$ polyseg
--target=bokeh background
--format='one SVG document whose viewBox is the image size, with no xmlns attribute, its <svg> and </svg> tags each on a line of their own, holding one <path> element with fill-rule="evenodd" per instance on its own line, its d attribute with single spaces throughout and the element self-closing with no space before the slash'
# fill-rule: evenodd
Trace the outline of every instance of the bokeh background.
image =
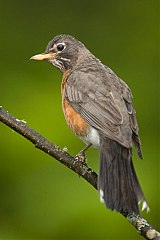
<svg viewBox="0 0 160 240">
<path fill-rule="evenodd" d="M 160 225 L 159 170 L 158 147 L 158 51 L 158 0 L 117 0 L 81 1 L 29 0 L 0 0 L 0 104 L 13 115 L 20 119 L 25 119 L 28 125 L 62 148 L 67 147 L 69 152 L 74 156 L 85 145 L 71 133 L 66 125 L 61 108 L 61 98 L 60 94 L 61 74 L 57 69 L 44 62 L 29 61 L 32 55 L 43 52 L 48 42 L 56 35 L 62 33 L 71 34 L 80 40 L 99 58 L 107 65 L 111 67 L 131 88 L 134 97 L 133 101 L 137 111 L 144 158 L 144 160 L 139 160 L 134 151 L 134 164 L 140 181 L 151 209 L 150 214 L 142 213 L 145 218 L 157 229 Z M 99 202 L 98 194 L 88 183 L 71 171 L 53 159 L 37 149 L 33 145 L 16 133 L 2 124 L 0 126 L 0 239 L 107 239 L 142 239 L 136 231 L 120 214 L 106 210 L 105 206 Z M 91 149 L 87 152 L 88 164 L 97 171 L 98 167 L 98 151 Z"/>
</svg>

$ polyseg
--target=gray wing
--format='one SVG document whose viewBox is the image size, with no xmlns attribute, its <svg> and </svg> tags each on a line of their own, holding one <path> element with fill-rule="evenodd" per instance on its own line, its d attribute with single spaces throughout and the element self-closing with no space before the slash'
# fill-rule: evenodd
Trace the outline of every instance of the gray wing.
<svg viewBox="0 0 160 240">
<path fill-rule="evenodd" d="M 80 72 L 76 71 L 71 75 L 67 81 L 66 88 L 65 96 L 68 101 L 72 106 L 92 127 L 96 128 L 99 132 L 105 136 L 118 142 L 122 145 L 128 148 L 132 146 L 132 128 L 130 118 L 131 113 L 129 113 L 130 108 L 132 108 L 131 95 L 130 91 L 126 84 L 122 81 L 111 71 L 106 72 L 106 76 L 95 75 L 95 73 L 91 71 L 88 73 L 80 71 Z"/>
<path fill-rule="evenodd" d="M 120 79 L 119 79 L 123 86 L 123 98 L 125 102 L 129 116 L 130 125 L 132 130 L 132 139 L 135 145 L 136 149 L 137 152 L 140 158 L 143 158 L 141 148 L 141 144 L 140 140 L 139 133 L 138 134 L 139 130 L 138 125 L 136 117 L 136 112 L 132 103 L 131 98 L 132 97 L 131 92 L 127 85 Z"/>
</svg>

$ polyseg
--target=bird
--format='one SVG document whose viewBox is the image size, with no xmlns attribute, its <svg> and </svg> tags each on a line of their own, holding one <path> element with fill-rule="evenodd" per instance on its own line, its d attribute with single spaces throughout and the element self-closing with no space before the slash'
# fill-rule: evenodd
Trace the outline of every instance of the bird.
<svg viewBox="0 0 160 240">
<path fill-rule="evenodd" d="M 87 146 L 80 153 L 84 153 L 90 146 L 99 149 L 99 171 L 97 184 L 100 200 L 105 203 L 106 207 L 117 212 L 126 212 L 130 214 L 140 214 L 139 203 L 142 203 L 142 210 L 149 209 L 147 202 L 139 182 L 133 165 L 132 156 L 132 149 L 134 144 L 138 156 L 142 158 L 141 144 L 139 135 L 139 131 L 135 109 L 132 102 L 132 94 L 130 89 L 127 84 L 116 75 L 109 67 L 105 65 L 88 50 L 83 43 L 71 36 L 66 34 L 61 34 L 54 37 L 48 44 L 44 53 L 38 54 L 31 57 L 34 60 L 44 60 L 58 68 L 63 74 L 61 86 L 62 102 L 62 107 L 65 119 L 68 125 L 75 135 L 79 137 Z"/>
</svg>

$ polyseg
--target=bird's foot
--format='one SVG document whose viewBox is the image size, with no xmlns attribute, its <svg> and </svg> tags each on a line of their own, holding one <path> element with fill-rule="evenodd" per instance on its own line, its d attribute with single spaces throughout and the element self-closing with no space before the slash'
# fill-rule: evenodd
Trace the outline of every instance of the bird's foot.
<svg viewBox="0 0 160 240">
<path fill-rule="evenodd" d="M 89 144 L 77 154 L 75 158 L 76 160 L 82 162 L 82 164 L 86 165 L 87 161 L 85 154 L 85 151 L 89 148 L 90 148 L 92 144 Z"/>
<path fill-rule="evenodd" d="M 81 162 L 83 162 L 81 163 L 85 165 L 87 161 L 85 154 L 83 150 L 81 150 L 75 157 L 76 160 Z"/>
</svg>

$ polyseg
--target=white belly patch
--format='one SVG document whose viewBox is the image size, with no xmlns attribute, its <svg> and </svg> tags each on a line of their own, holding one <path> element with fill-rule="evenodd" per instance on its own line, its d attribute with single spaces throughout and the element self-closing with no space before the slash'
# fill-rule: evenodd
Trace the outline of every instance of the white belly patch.
<svg viewBox="0 0 160 240">
<path fill-rule="evenodd" d="M 90 143 L 94 146 L 92 147 L 99 148 L 100 144 L 100 137 L 98 131 L 92 127 L 91 126 L 88 132 L 87 136 L 84 136 L 80 138 L 87 144 L 91 144 Z"/>
</svg>

